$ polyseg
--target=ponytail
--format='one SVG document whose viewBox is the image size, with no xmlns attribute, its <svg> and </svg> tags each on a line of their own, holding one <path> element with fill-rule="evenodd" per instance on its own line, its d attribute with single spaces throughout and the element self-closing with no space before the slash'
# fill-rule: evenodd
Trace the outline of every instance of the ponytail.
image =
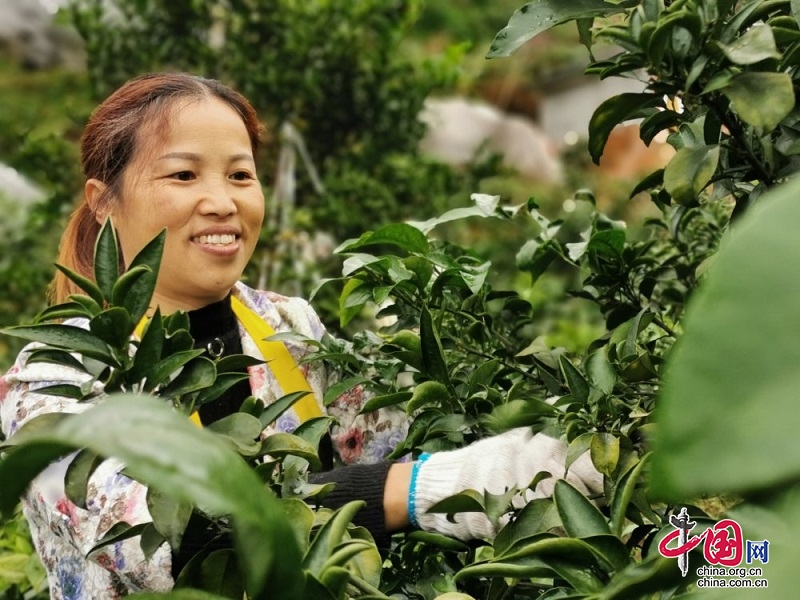
<svg viewBox="0 0 800 600">
<path fill-rule="evenodd" d="M 61 240 L 59 248 L 58 264 L 75 271 L 81 275 L 93 280 L 93 260 L 94 248 L 100 227 L 95 215 L 85 198 L 71 215 Z M 67 301 L 68 295 L 84 293 L 75 284 L 62 273 L 58 271 L 50 284 L 48 297 L 51 304 L 57 304 Z"/>
</svg>

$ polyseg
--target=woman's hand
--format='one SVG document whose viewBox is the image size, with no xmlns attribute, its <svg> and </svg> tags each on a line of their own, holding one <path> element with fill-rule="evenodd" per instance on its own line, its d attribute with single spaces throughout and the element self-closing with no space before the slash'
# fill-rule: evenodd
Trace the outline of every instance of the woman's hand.
<svg viewBox="0 0 800 600">
<path fill-rule="evenodd" d="M 518 428 L 453 451 L 434 453 L 422 462 L 416 463 L 416 476 L 412 464 L 397 464 L 392 466 L 386 484 L 384 500 L 387 529 L 399 529 L 416 520 L 421 528 L 463 539 L 494 537 L 497 529 L 483 513 L 462 513 L 455 516 L 455 522 L 450 522 L 444 514 L 426 513 L 428 508 L 443 499 L 468 489 L 500 495 L 512 487 L 524 490 L 514 503 L 520 506 L 535 498 L 551 496 L 557 479 L 566 479 L 586 495 L 600 494 L 603 488 L 603 479 L 592 463 L 587 451 L 566 470 L 567 443 L 540 433 L 534 434 L 530 428 Z M 531 490 L 525 490 L 540 472 L 548 472 L 551 476 L 542 480 Z"/>
</svg>

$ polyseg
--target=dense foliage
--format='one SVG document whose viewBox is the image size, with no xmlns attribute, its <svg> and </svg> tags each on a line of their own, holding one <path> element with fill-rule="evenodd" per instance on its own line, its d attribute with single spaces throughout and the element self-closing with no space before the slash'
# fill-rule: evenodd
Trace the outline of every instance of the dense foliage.
<svg viewBox="0 0 800 600">
<path fill-rule="evenodd" d="M 365 410 L 400 405 L 412 421 L 409 434 L 394 455 L 447 449 L 518 426 L 532 426 L 569 441 L 568 464 L 587 449 L 605 478 L 604 495 L 589 500 L 562 482 L 552 496 L 512 510 L 513 489 L 498 497 L 470 490 L 440 503 L 440 512 L 483 511 L 494 520 L 511 511 L 513 518 L 495 539 L 466 543 L 422 532 L 399 534 L 381 574 L 370 542 L 347 525 L 356 507 L 342 508 L 323 525 L 287 492 L 313 493 L 296 480 L 299 464 L 312 463 L 319 429 L 312 422 L 281 449 L 250 448 L 245 438 L 292 401 L 289 397 L 271 412 L 247 404 L 240 415 L 243 425 L 224 432 L 199 432 L 153 403 L 129 398 L 104 404 L 107 410 L 125 410 L 130 420 L 115 419 L 114 435 L 124 435 L 140 418 L 161 419 L 180 432 L 182 453 L 218 435 L 227 436 L 247 461 L 267 453 L 281 455 L 258 469 L 282 500 L 266 500 L 279 543 L 287 542 L 277 506 L 291 512 L 295 541 L 286 571 L 271 562 L 274 547 L 261 536 L 258 554 L 245 526 L 235 538 L 242 578 L 232 594 L 260 596 L 266 577 L 305 598 L 379 598 L 391 595 L 429 600 L 453 591 L 479 599 L 543 598 L 715 597 L 694 591 L 699 552 L 687 577 L 655 547 L 672 528 L 668 518 L 683 506 L 698 523 L 709 525 L 734 503 L 729 515 L 744 524 L 747 539 L 772 539 L 774 562 L 764 567 L 772 597 L 786 597 L 798 581 L 791 568 L 788 534 L 796 524 L 797 443 L 792 419 L 795 291 L 791 269 L 800 259 L 786 222 L 797 218 L 795 173 L 797 163 L 795 85 L 800 59 L 800 13 L 795 2 L 684 0 L 540 2 L 523 6 L 495 39 L 490 55 L 504 56 L 549 26 L 574 21 L 587 48 L 608 39 L 622 48 L 616 56 L 589 64 L 590 74 L 645 77 L 646 91 L 612 97 L 594 113 L 588 148 L 597 161 L 613 126 L 640 117 L 643 140 L 665 130 L 678 152 L 666 168 L 646 178 L 631 193 L 647 191 L 661 213 L 636 234 L 596 210 L 586 189 L 571 198 L 575 213 L 545 216 L 534 200 L 510 207 L 496 197 L 474 195 L 474 205 L 413 222 L 376 227 L 339 245 L 345 268 L 339 282 L 325 281 L 322 290 L 340 284 L 339 318 L 344 325 L 374 306 L 383 326 L 348 339 L 325 338 L 314 359 L 335 363 L 347 376 L 330 395 L 364 384 L 375 394 Z M 529 289 L 494 289 L 490 261 L 442 236 L 449 223 L 465 219 L 495 222 L 494 230 L 526 238 L 517 253 L 515 281 L 530 277 L 534 289 L 553 274 L 573 283 L 568 295 L 597 309 L 600 331 L 589 344 L 563 347 L 542 319 L 552 304 L 532 303 Z M 30 434 L 0 465 L 2 508 L 8 513 L 32 468 L 20 465 L 31 448 L 46 448 L 55 457 L 62 444 L 114 455 L 120 449 L 91 429 L 102 415 L 93 411 Z M 223 480 L 211 472 L 219 459 L 210 456 L 205 480 L 183 486 L 192 492 L 165 502 L 199 503 L 201 494 L 220 494 L 217 512 L 249 525 L 255 516 L 219 488 L 254 485 L 240 468 Z M 100 378 L 124 377 L 127 343 L 126 331 L 98 327 L 92 334 L 120 365 L 95 373 Z M 180 488 L 153 464 L 130 470 L 163 492 Z M 116 313 L 112 280 L 101 285 L 91 317 Z M 173 520 L 152 525 L 167 540 L 181 525 Z M 177 406 L 185 405 L 184 389 L 164 390 Z M 213 382 L 188 392 L 191 405 Z M 49 324 L 16 331 L 31 338 Z M 64 344 L 46 356 L 64 361 Z M 186 584 L 208 589 L 207 582 L 185 579 Z"/>
</svg>

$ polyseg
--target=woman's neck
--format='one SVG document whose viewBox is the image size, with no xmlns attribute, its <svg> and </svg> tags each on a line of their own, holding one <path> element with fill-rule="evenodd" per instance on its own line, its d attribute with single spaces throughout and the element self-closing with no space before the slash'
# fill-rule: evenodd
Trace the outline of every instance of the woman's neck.
<svg viewBox="0 0 800 600">
<path fill-rule="evenodd" d="M 162 315 L 167 315 L 179 311 L 183 311 L 188 312 L 200 309 L 204 307 L 223 300 L 231 294 L 230 289 L 226 294 L 221 297 L 202 297 L 180 298 L 174 298 L 154 292 L 147 315 L 150 317 L 158 306 Z"/>
</svg>

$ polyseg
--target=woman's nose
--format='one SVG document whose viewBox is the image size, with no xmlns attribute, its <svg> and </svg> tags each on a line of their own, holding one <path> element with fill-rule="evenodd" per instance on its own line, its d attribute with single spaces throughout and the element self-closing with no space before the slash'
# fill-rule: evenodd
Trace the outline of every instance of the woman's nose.
<svg viewBox="0 0 800 600">
<path fill-rule="evenodd" d="M 198 209 L 204 214 L 213 214 L 221 216 L 226 216 L 237 213 L 238 209 L 235 197 L 235 190 L 225 182 L 213 182 L 206 186 L 203 190 Z"/>
</svg>

